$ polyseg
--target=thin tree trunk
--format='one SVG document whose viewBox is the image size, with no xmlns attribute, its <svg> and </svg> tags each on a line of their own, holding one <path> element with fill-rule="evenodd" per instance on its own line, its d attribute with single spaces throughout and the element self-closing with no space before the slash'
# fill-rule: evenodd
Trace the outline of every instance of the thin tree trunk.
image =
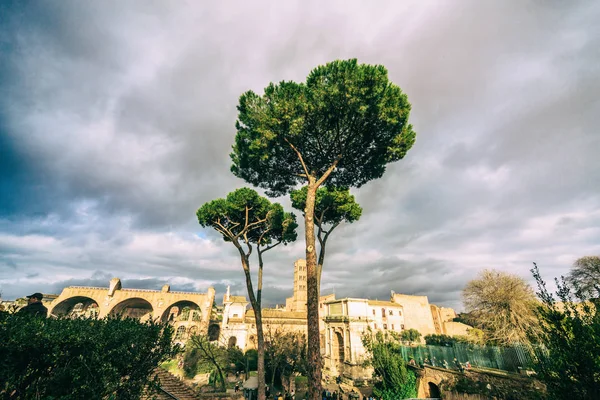
<svg viewBox="0 0 600 400">
<path fill-rule="evenodd" d="M 271 383 L 271 391 L 274 391 L 274 386 L 275 376 L 277 368 L 276 366 L 273 366 L 272 376 Z"/>
<path fill-rule="evenodd" d="M 324 262 L 325 256 L 325 251 L 326 239 L 322 241 L 319 237 L 320 245 L 320 249 L 317 266 L 318 293 L 319 299 L 320 301 L 320 287 L 322 274 L 322 270 Z"/>
<path fill-rule="evenodd" d="M 219 377 L 219 379 L 221 383 L 221 389 L 224 393 L 226 390 L 225 380 L 223 374 L 223 373 L 220 367 L 216 361 L 215 363 L 214 363 L 217 369 Z"/>
<path fill-rule="evenodd" d="M 317 258 L 315 248 L 314 213 L 317 186 L 314 177 L 310 177 L 307 189 L 307 193 L 305 213 L 305 234 L 306 254 L 307 276 L 307 321 L 308 327 L 307 331 L 308 335 L 308 378 L 309 400 L 320 400 L 322 389 L 321 381 L 322 377 L 320 346 L 319 317 L 319 284 L 317 267 Z"/>
<path fill-rule="evenodd" d="M 256 311 L 255 309 L 258 347 L 257 371 L 258 377 L 258 400 L 266 400 L 265 379 L 265 370 L 264 366 L 265 358 L 265 345 L 263 332 L 262 317 L 262 312 L 261 307 L 259 304 Z"/>
<path fill-rule="evenodd" d="M 258 400 L 266 400 L 265 389 L 264 360 L 264 340 L 262 326 L 262 317 L 261 306 L 258 302 L 255 296 L 253 288 L 249 266 L 248 256 L 244 252 L 242 248 L 238 247 L 240 253 L 242 264 L 246 279 L 246 285 L 251 305 L 254 311 L 257 330 L 257 336 L 258 346 L 257 351 L 258 355 L 257 360 L 258 396 Z"/>
<path fill-rule="evenodd" d="M 326 250 L 326 244 L 329 236 L 332 232 L 341 222 L 334 223 L 327 232 L 322 229 L 322 221 L 319 225 L 319 228 L 317 237 L 319 241 L 320 246 L 320 250 L 318 260 L 317 272 L 318 278 L 319 298 L 320 300 L 320 287 L 323 267 L 326 253 L 325 248 Z M 323 237 L 323 232 L 326 232 Z"/>
</svg>

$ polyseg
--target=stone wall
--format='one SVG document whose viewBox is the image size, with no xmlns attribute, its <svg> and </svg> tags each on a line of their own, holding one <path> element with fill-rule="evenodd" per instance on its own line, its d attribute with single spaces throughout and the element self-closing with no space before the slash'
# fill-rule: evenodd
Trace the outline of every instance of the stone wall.
<svg viewBox="0 0 600 400">
<path fill-rule="evenodd" d="M 443 322 L 444 330 L 444 334 L 452 336 L 464 336 L 468 335 L 468 330 L 473 328 L 472 327 L 463 323 L 457 322 L 447 321 L 449 322 Z"/>
<path fill-rule="evenodd" d="M 418 296 L 399 294 L 394 293 L 392 296 L 392 302 L 402 305 L 404 314 L 404 329 L 416 329 L 424 336 L 430 334 L 435 334 L 436 331 L 429 302 L 427 296 Z"/>
<path fill-rule="evenodd" d="M 426 367 L 422 369 L 415 369 L 418 376 L 418 397 L 426 398 L 431 396 L 430 391 L 433 385 L 440 391 L 444 399 L 454 399 L 477 400 L 481 399 L 526 400 L 540 400 L 544 398 L 546 388 L 537 380 L 519 375 L 497 371 L 473 369 L 462 373 L 457 371 L 434 367 Z"/>
</svg>

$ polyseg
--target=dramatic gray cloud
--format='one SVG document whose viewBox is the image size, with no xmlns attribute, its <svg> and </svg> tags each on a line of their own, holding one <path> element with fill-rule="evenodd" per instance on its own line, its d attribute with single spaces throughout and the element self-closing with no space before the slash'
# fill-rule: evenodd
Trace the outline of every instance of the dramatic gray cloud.
<svg viewBox="0 0 600 400">
<path fill-rule="evenodd" d="M 417 132 L 417 142 L 404 161 L 390 165 L 384 177 L 354 192 L 365 211 L 360 222 L 339 228 L 331 239 L 322 291 L 334 291 L 341 296 L 387 298 L 391 291 L 428 295 L 431 301 L 460 308 L 460 290 L 482 268 L 498 268 L 530 279 L 529 269 L 536 260 L 547 278 L 565 273 L 576 257 L 600 253 L 600 135 L 595 131 L 600 122 L 600 8 L 597 4 L 520 1 L 494 2 L 230 2 L 212 4 L 141 1 L 115 2 L 12 2 L 0 6 L 3 21 L 0 33 L 0 284 L 4 297 L 13 298 L 35 291 L 58 292 L 66 285 L 107 285 L 111 276 L 121 276 L 125 286 L 159 288 L 166 282 L 182 290 L 204 290 L 212 284 L 221 295 L 228 284 L 236 294 L 246 291 L 235 249 L 197 224 L 194 213 L 201 204 L 245 184 L 229 174 L 229 152 L 234 139 L 237 98 L 245 90 L 261 91 L 270 81 L 303 80 L 314 66 L 339 58 L 358 58 L 360 62 L 384 64 L 392 80 L 403 88 L 413 105 L 411 120 Z M 303 243 L 296 243 L 267 254 L 265 301 L 279 304 L 290 294 L 293 261 L 303 256 Z"/>
</svg>

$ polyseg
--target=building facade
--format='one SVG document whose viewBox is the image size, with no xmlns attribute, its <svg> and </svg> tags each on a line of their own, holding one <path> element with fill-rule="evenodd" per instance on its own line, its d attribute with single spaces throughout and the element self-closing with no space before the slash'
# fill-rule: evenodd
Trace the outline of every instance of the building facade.
<svg viewBox="0 0 600 400">
<path fill-rule="evenodd" d="M 321 349 L 324 365 L 324 374 L 333 377 L 342 377 L 354 380 L 365 380 L 371 378 L 371 370 L 362 366 L 367 355 L 362 342 L 362 337 L 369 332 L 395 332 L 399 334 L 404 330 L 415 329 L 423 336 L 433 334 L 464 335 L 470 327 L 466 325 L 451 321 L 457 316 L 453 309 L 434 305 L 429 303 L 427 296 L 420 296 L 400 294 L 392 291 L 390 301 L 385 301 L 355 298 L 336 299 L 334 294 L 321 296 L 319 304 Z M 294 263 L 294 278 L 293 295 L 287 299 L 285 308 L 263 309 L 263 329 L 266 337 L 273 332 L 297 332 L 305 334 L 307 330 L 306 309 L 306 264 L 304 260 L 299 260 Z M 249 304 L 244 296 L 231 296 L 228 289 L 223 302 L 223 317 L 221 327 L 222 342 L 230 346 L 235 345 L 244 350 L 256 348 L 256 327 L 253 309 L 248 309 Z"/>
</svg>

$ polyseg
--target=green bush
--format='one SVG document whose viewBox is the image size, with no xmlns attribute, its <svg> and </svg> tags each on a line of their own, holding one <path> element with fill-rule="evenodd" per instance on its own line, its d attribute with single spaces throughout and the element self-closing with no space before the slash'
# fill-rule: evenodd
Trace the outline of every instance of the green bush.
<svg viewBox="0 0 600 400">
<path fill-rule="evenodd" d="M 458 341 L 454 338 L 448 335 L 442 334 L 429 334 L 431 335 L 426 335 L 424 338 L 426 342 L 427 345 L 442 346 L 451 346 Z"/>
<path fill-rule="evenodd" d="M 546 384 L 548 392 L 547 399 L 600 399 L 600 286 L 596 283 L 591 286 L 589 281 L 582 289 L 578 280 L 572 282 L 555 279 L 556 296 L 548 290 L 535 263 L 532 272 L 539 289 L 538 295 L 543 302 L 538 309 L 538 314 L 543 331 L 534 338 L 543 344 L 536 349 L 536 362 L 534 366 L 540 380 Z"/>
<path fill-rule="evenodd" d="M 161 362 L 174 355 L 172 343 L 172 327 L 150 322 L 143 323 L 132 319 L 53 319 L 37 318 L 25 315 L 0 313 L 0 399 L 30 398 L 43 399 L 139 399 L 144 390 L 156 386 L 151 373 Z"/>
<path fill-rule="evenodd" d="M 363 344 L 367 352 L 368 356 L 365 366 L 372 366 L 374 371 L 373 376 L 376 380 L 373 391 L 377 397 L 381 397 L 385 400 L 394 400 L 417 397 L 417 392 L 416 377 L 413 371 L 408 369 L 406 361 L 402 356 L 400 338 L 396 335 L 379 332 L 373 333 L 369 329 L 362 337 Z"/>
</svg>

